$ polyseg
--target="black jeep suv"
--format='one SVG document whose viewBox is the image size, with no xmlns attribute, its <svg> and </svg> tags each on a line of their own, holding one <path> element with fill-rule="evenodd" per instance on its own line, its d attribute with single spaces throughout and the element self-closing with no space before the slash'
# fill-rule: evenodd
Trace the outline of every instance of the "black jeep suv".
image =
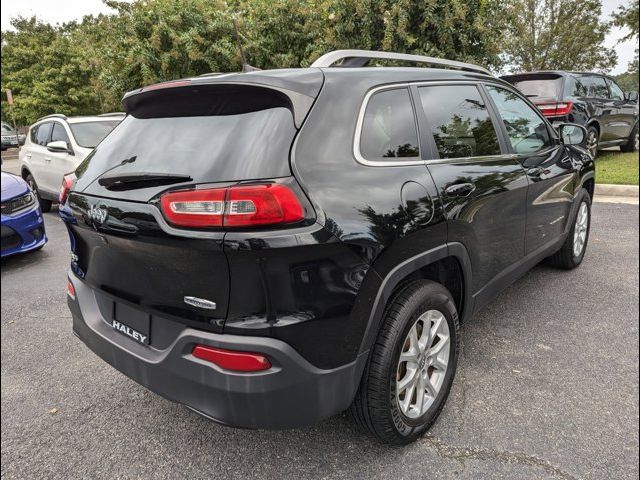
<svg viewBox="0 0 640 480">
<path fill-rule="evenodd" d="M 588 131 L 587 147 L 595 159 L 598 149 L 617 146 L 624 152 L 638 151 L 638 92 L 623 92 L 614 79 L 601 74 L 557 71 L 541 71 L 504 76 L 501 78 L 511 83 L 529 98 L 551 122 L 568 122 L 583 125 Z"/>
<path fill-rule="evenodd" d="M 555 130 L 520 92 L 480 67 L 434 58 L 355 50 L 328 53 L 308 68 L 206 76 L 154 85 L 128 93 L 122 100 L 128 115 L 63 184 L 60 211 L 70 234 L 72 255 L 67 295 L 75 334 L 106 362 L 151 390 L 226 425 L 255 428 L 281 428 L 305 425 L 350 408 L 356 422 L 386 443 L 408 443 L 427 430 L 439 414 L 452 386 L 459 350 L 458 327 L 518 277 L 545 258 L 561 268 L 574 268 L 582 262 L 588 239 L 595 170 L 590 155 L 581 145 L 587 136 L 583 127 L 566 124 Z M 364 68 L 372 61 L 411 61 L 414 67 Z M 416 63 L 447 68 L 415 68 Z"/>
</svg>

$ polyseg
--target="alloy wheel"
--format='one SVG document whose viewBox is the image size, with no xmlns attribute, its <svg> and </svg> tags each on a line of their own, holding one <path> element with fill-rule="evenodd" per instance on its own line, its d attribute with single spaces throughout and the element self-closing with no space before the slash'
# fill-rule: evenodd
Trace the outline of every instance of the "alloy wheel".
<svg viewBox="0 0 640 480">
<path fill-rule="evenodd" d="M 573 250 L 574 257 L 578 257 L 582 254 L 586 241 L 589 221 L 588 208 L 586 202 L 582 202 L 579 209 L 576 220 L 574 229 Z"/>
<path fill-rule="evenodd" d="M 598 146 L 598 141 L 596 132 L 592 130 L 590 130 L 588 134 L 586 147 L 591 154 L 594 159 L 597 154 Z"/>
<path fill-rule="evenodd" d="M 401 412 L 407 417 L 413 419 L 418 418 L 425 414 L 435 400 L 444 382 L 449 362 L 450 348 L 450 335 L 448 323 L 444 315 L 439 310 L 429 310 L 421 315 L 412 326 L 404 341 L 396 373 L 396 398 Z"/>
</svg>

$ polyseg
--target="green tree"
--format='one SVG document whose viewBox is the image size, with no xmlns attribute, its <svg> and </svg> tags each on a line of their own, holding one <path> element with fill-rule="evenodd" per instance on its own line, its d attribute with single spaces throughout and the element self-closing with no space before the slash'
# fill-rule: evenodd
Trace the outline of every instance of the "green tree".
<svg viewBox="0 0 640 480">
<path fill-rule="evenodd" d="M 251 63 L 264 68 L 306 66 L 328 50 L 353 48 L 392 51 L 428 55 L 478 63 L 490 67 L 499 67 L 501 63 L 500 52 L 501 25 L 500 14 L 500 0 L 422 0 L 247 0 L 238 4 L 238 11 L 246 17 L 249 30 L 245 38 L 250 45 L 248 54 Z"/>
<path fill-rule="evenodd" d="M 610 28 L 609 23 L 601 20 L 601 4 L 599 0 L 506 0 L 504 12 L 505 26 L 505 59 L 512 69 L 525 71 L 555 69 L 568 70 L 596 70 L 607 71 L 616 65 L 617 56 L 614 50 L 604 47 L 603 42 Z"/>
<path fill-rule="evenodd" d="M 619 6 L 616 12 L 612 15 L 613 19 L 613 25 L 629 29 L 629 33 L 619 41 L 625 41 L 633 39 L 633 38 L 638 39 L 640 24 L 640 1 L 636 0 L 630 0 L 628 4 Z"/>
<path fill-rule="evenodd" d="M 240 71 L 243 61 L 240 44 L 246 61 L 259 68 L 277 68 L 307 66 L 326 51 L 343 48 L 358 48 L 423 54 L 473 62 L 496 68 L 500 66 L 501 27 L 500 0 L 321 0 L 143 0 L 134 1 L 104 0 L 113 10 L 113 14 L 84 17 L 82 21 L 53 26 L 31 19 L 18 18 L 13 21 L 13 30 L 2 33 L 2 88 L 13 88 L 16 104 L 16 118 L 20 124 L 32 122 L 40 116 L 48 113 L 87 114 L 118 110 L 124 92 L 155 82 L 213 72 Z M 1 113 L 6 116 L 6 104 Z"/>
<path fill-rule="evenodd" d="M 626 6 L 619 6 L 617 10 L 612 16 L 613 17 L 612 24 L 615 26 L 628 29 L 629 33 L 619 40 L 619 43 L 629 40 L 635 39 L 636 44 L 635 57 L 629 64 L 628 68 L 628 72 L 631 77 L 628 81 L 634 80 L 636 88 L 633 90 L 638 91 L 639 59 L 638 43 L 640 24 L 640 0 L 630 0 Z"/>
<path fill-rule="evenodd" d="M 101 17 L 85 25 L 84 32 L 90 46 L 86 51 L 87 62 L 95 62 L 98 82 L 104 89 L 107 102 L 112 108 L 126 91 L 156 82 L 214 72 L 238 71 L 242 68 L 234 32 L 232 13 L 224 1 L 200 0 L 153 0 L 133 3 L 108 0 L 107 4 L 116 10 L 115 15 Z"/>
<path fill-rule="evenodd" d="M 91 79 L 94 73 L 82 60 L 72 39 L 72 33 L 76 25 L 52 26 L 32 18 L 28 19 L 19 17 L 12 20 L 13 31 L 2 32 L 2 47 L 1 54 L 2 72 L 1 87 L 3 91 L 8 87 L 12 90 L 15 104 L 13 111 L 17 125 L 29 124 L 41 116 L 54 112 L 72 115 L 95 113 L 99 108 L 98 98 L 91 86 Z M 8 107 L 3 95 L 2 104 L 2 119 L 8 118 Z"/>
</svg>

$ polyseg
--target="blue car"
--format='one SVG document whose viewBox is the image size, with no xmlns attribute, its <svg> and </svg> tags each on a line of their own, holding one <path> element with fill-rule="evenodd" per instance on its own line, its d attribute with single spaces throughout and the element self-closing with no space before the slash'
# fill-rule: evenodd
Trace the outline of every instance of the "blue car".
<svg viewBox="0 0 640 480">
<path fill-rule="evenodd" d="M 1 172 L 1 258 L 14 254 L 39 249 L 47 242 L 43 217 L 37 199 L 25 181 L 18 176 L 4 172 Z"/>
</svg>

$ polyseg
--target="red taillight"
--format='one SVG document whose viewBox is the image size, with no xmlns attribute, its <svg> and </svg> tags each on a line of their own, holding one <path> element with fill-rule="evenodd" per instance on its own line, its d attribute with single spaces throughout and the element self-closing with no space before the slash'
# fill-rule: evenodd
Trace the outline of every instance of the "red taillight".
<svg viewBox="0 0 640 480">
<path fill-rule="evenodd" d="M 553 103 L 536 104 L 538 108 L 544 116 L 552 117 L 568 115 L 572 110 L 573 106 L 573 102 L 555 102 Z"/>
<path fill-rule="evenodd" d="M 256 353 L 236 351 L 222 349 L 201 345 L 196 345 L 192 352 L 193 356 L 200 359 L 211 362 L 226 370 L 246 372 L 261 371 L 271 368 L 271 362 L 264 356 Z"/>
<path fill-rule="evenodd" d="M 238 186 L 227 189 L 226 204 L 226 209 L 224 217 L 224 226 L 232 227 L 276 224 L 283 223 L 293 223 L 304 219 L 304 210 L 294 192 L 289 188 L 280 184 L 266 184 L 268 185 Z"/>
<path fill-rule="evenodd" d="M 223 223 L 226 189 L 208 189 L 204 190 L 196 190 L 169 192 L 161 197 L 160 201 L 162 210 L 168 221 L 174 225 L 194 227 L 221 227 Z"/>
<path fill-rule="evenodd" d="M 169 192 L 161 197 L 160 202 L 163 213 L 169 222 L 175 225 L 190 227 L 246 227 L 293 223 L 305 219 L 304 209 L 294 191 L 285 185 L 279 184 L 260 184 L 258 185 L 241 185 L 220 189 L 207 189 Z"/>
<path fill-rule="evenodd" d="M 59 203 L 64 204 L 74 183 L 76 179 L 76 175 L 72 172 L 65 175 L 63 177 L 62 183 L 59 196 Z"/>
<path fill-rule="evenodd" d="M 69 280 L 68 279 L 67 293 L 69 297 L 73 300 L 75 300 L 76 297 L 75 288 L 71 281 Z"/>
</svg>

